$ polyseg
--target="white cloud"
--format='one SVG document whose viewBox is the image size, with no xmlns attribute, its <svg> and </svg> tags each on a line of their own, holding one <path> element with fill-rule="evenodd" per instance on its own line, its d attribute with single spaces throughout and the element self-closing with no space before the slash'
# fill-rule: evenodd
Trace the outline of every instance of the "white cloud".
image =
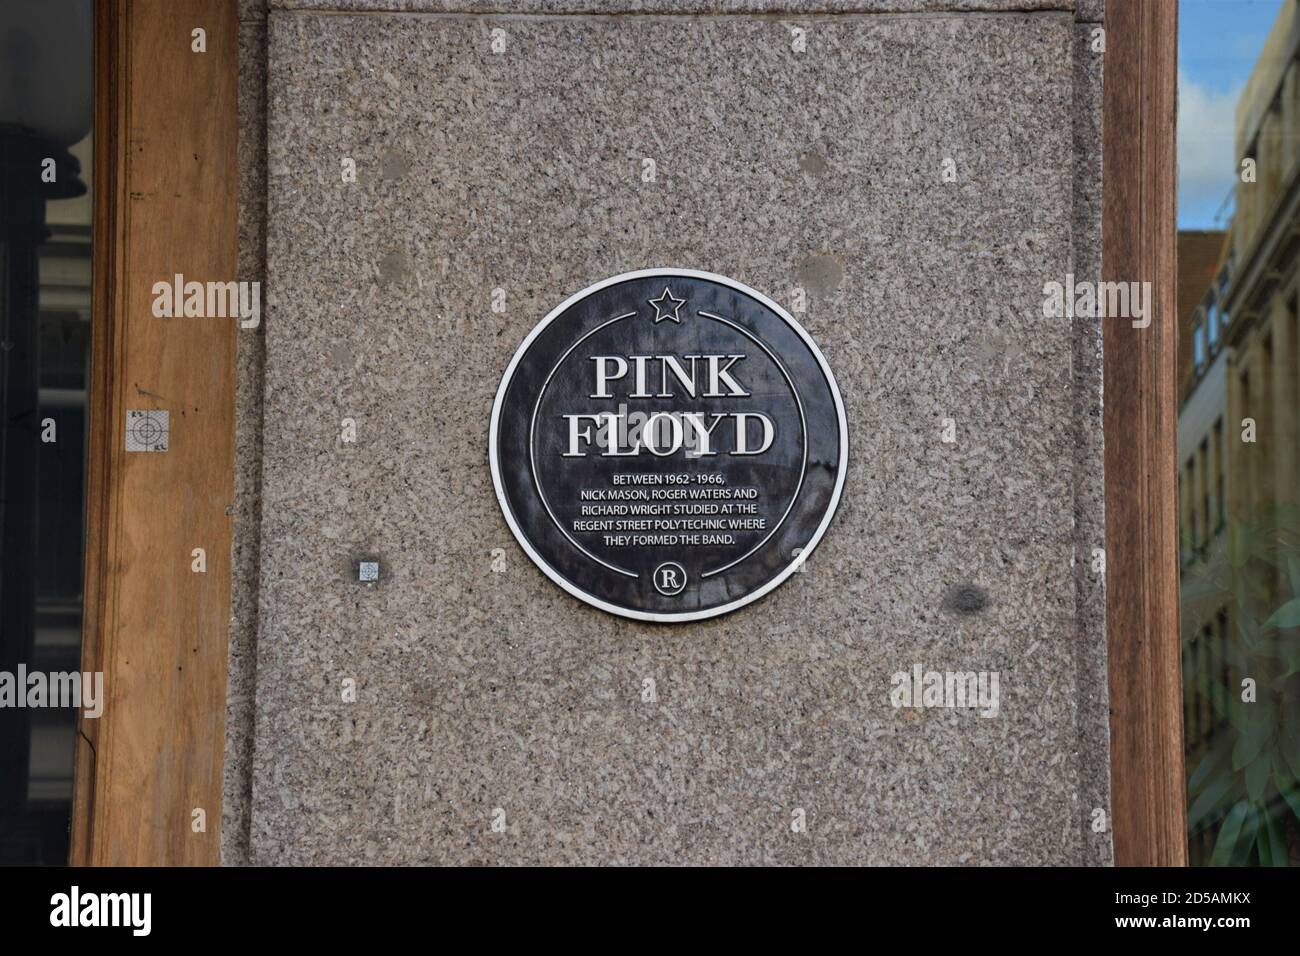
<svg viewBox="0 0 1300 956">
<path fill-rule="evenodd" d="M 1235 131 L 1235 108 L 1244 84 L 1238 83 L 1226 91 L 1212 91 L 1192 81 L 1180 69 L 1178 80 L 1178 99 L 1177 136 L 1179 221 L 1183 221 L 1187 212 L 1202 225 L 1209 225 L 1208 220 L 1232 190 L 1236 182 Z"/>
</svg>

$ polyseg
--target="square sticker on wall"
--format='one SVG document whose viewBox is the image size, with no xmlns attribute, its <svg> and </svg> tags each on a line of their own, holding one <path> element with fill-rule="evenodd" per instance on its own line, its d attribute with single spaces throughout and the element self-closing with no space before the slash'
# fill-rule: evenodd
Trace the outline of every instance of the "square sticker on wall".
<svg viewBox="0 0 1300 956">
<path fill-rule="evenodd" d="M 169 427 L 169 412 L 154 410 L 128 410 L 126 414 L 126 452 L 164 452 L 168 451 Z"/>
</svg>

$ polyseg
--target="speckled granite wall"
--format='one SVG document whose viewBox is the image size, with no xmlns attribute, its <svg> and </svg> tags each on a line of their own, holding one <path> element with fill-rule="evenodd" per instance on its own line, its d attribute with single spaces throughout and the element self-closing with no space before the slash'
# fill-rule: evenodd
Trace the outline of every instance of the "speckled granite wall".
<svg viewBox="0 0 1300 956">
<path fill-rule="evenodd" d="M 257 587 L 235 585 L 224 851 L 227 863 L 1106 863 L 1110 837 L 1089 824 L 1107 798 L 1103 580 L 1089 568 L 1102 528 L 1098 329 L 1041 318 L 1042 283 L 1099 264 L 1100 62 L 1087 43 L 1097 4 L 827 0 L 797 16 L 513 16 L 313 13 L 307 0 L 273 0 L 271 12 L 245 4 L 245 270 L 260 268 L 262 197 L 267 202 L 264 396 L 259 338 L 242 339 L 237 566 Z M 808 327 L 838 375 L 851 422 L 851 468 L 840 513 L 807 570 L 756 605 L 715 621 L 676 627 L 640 625 L 587 608 L 550 584 L 516 547 L 495 503 L 486 458 L 487 418 L 500 373 L 532 324 L 569 293 L 617 271 L 671 264 L 723 272 L 786 302 L 794 285 L 809 289 Z M 999 714 L 892 708 L 890 676 L 920 663 L 927 670 L 998 670 Z M 528 2 L 527 10 L 771 10 L 771 4 Z M 358 0 L 345 6 L 473 11 L 475 0 Z M 351 560 L 379 556 L 386 576 L 375 586 L 354 582 Z M 262 38 L 269 68 L 264 166 L 259 92 Z M 890 15 L 808 16 L 811 10 L 894 10 Z M 357 443 L 339 441 L 341 419 L 357 421 Z M 790 49 L 793 25 L 807 30 L 807 52 Z M 957 442 L 941 442 L 941 419 L 956 419 Z M 357 183 L 342 183 L 342 158 L 356 160 Z M 490 310 L 493 288 L 506 289 L 507 312 Z M 640 181 L 644 157 L 657 160 L 656 182 Z M 491 29 L 505 30 L 506 52 L 490 52 Z M 341 699 L 344 679 L 357 681 L 357 702 Z M 942 181 L 943 160 L 955 160 L 957 182 Z"/>
<path fill-rule="evenodd" d="M 274 9 L 330 11 L 468 13 L 491 14 L 694 14 L 769 13 L 791 15 L 826 13 L 955 13 L 1018 11 L 1077 11 L 1081 20 L 1094 19 L 1094 11 L 1104 6 L 1104 0 L 239 0 L 253 9 L 265 9 L 267 5 Z"/>
<path fill-rule="evenodd" d="M 234 521 L 232 548 L 231 612 L 221 847 L 223 863 L 247 863 L 253 749 L 261 504 L 263 371 L 265 322 L 258 329 L 239 331 L 236 398 L 236 459 Z M 239 35 L 239 184 L 240 280 L 265 282 L 266 143 L 265 138 L 266 22 L 260 0 L 241 0 Z"/>
<path fill-rule="evenodd" d="M 1079 670 L 1078 713 L 1081 799 L 1084 807 L 1105 808 L 1109 803 L 1109 707 L 1106 653 L 1106 600 L 1104 571 L 1095 570 L 1096 550 L 1105 545 L 1104 434 L 1102 415 L 1102 331 L 1099 319 L 1075 317 L 1073 347 L 1074 431 L 1071 437 L 1075 475 L 1073 516 L 1075 525 L 1076 651 Z M 1103 15 L 1102 0 L 1094 0 L 1086 12 L 1097 20 L 1080 22 L 1075 26 L 1073 137 L 1074 148 L 1073 269 L 1076 276 L 1096 277 L 1101 275 L 1103 56 L 1096 54 L 1097 30 Z M 1091 818 L 1083 833 L 1085 848 L 1083 862 L 1110 863 L 1111 847 L 1106 834 L 1095 833 Z"/>
</svg>

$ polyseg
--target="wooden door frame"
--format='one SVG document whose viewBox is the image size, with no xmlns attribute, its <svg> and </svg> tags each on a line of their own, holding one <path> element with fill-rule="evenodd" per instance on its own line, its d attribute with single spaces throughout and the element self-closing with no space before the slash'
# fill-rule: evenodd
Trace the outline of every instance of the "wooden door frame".
<svg viewBox="0 0 1300 956">
<path fill-rule="evenodd" d="M 106 700 L 101 718 L 80 720 L 74 774 L 71 863 L 84 865 L 215 864 L 219 859 L 233 485 L 235 337 L 237 319 L 154 316 L 154 283 L 182 274 L 187 281 L 229 281 L 237 279 L 237 25 L 235 0 L 96 0 L 92 360 L 87 393 L 89 435 L 82 670 L 103 671 Z M 164 452 L 125 452 L 126 413 L 138 409 L 169 412 L 169 448 Z M 195 548 L 205 551 L 206 571 L 194 571 Z M 195 51 L 195 29 L 204 30 L 204 52 Z"/>
<path fill-rule="evenodd" d="M 1127 319 L 1103 319 L 1107 622 L 1111 758 L 1111 811 L 1115 865 L 1187 865 L 1187 846 L 1179 608 L 1177 473 L 1177 355 L 1176 168 L 1177 0 L 1110 0 L 1106 2 L 1103 159 L 1103 280 L 1151 282 L 1150 326 L 1136 329 Z"/>
</svg>

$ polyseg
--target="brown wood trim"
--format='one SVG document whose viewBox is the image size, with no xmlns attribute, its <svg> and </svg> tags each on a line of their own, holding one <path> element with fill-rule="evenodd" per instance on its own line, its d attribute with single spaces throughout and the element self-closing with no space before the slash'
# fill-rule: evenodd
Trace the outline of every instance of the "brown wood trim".
<svg viewBox="0 0 1300 956">
<path fill-rule="evenodd" d="M 87 527 L 83 667 L 105 674 L 106 703 L 102 718 L 82 721 L 75 775 L 72 862 L 92 865 L 211 864 L 218 863 L 229 611 L 230 507 L 233 494 L 235 341 L 237 318 L 155 318 L 153 285 L 181 273 L 187 281 L 229 281 L 237 279 L 237 20 L 234 0 L 97 0 L 96 35 L 94 322 L 90 389 Z M 134 409 L 167 410 L 172 424 L 167 452 L 125 452 L 126 412 Z M 206 30 L 206 53 L 191 52 L 191 30 Z M 206 551 L 206 573 L 191 571 L 192 549 Z M 193 810 L 206 813 L 206 832 L 193 831 Z"/>
<path fill-rule="evenodd" d="M 1152 296 L 1149 328 L 1134 328 L 1130 319 L 1104 319 L 1104 399 L 1107 583 L 1111 760 L 1111 799 L 1115 864 L 1120 865 L 1187 865 L 1186 792 L 1183 753 L 1177 517 L 1176 109 L 1176 0 L 1108 0 L 1105 18 L 1107 46 L 1104 103 L 1103 279 L 1151 282 Z"/>
<path fill-rule="evenodd" d="M 95 0 L 94 133 L 92 263 L 92 339 L 87 408 L 86 535 L 83 596 L 82 670 L 100 672 L 99 615 L 106 563 L 105 545 L 108 514 L 108 448 L 109 370 L 118 364 L 108 356 L 114 340 L 113 323 L 117 312 L 114 254 L 120 243 L 117 203 L 117 173 L 120 167 L 120 52 L 119 5 L 115 0 Z M 70 861 L 74 865 L 88 865 L 94 806 L 94 759 L 99 720 L 79 718 L 80 738 L 75 752 Z"/>
</svg>

